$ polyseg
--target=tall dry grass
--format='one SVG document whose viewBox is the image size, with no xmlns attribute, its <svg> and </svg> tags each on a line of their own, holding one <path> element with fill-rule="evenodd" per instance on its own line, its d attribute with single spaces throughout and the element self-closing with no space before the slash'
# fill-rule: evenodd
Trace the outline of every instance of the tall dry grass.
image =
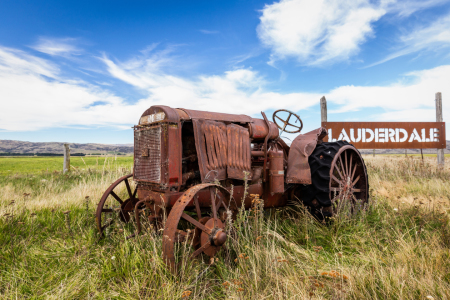
<svg viewBox="0 0 450 300">
<path fill-rule="evenodd" d="M 161 235 L 150 230 L 134 239 L 124 239 L 136 229 L 132 226 L 117 222 L 102 240 L 98 239 L 93 217 L 96 201 L 92 200 L 87 210 L 85 196 L 98 200 L 109 184 L 129 170 L 114 168 L 94 172 L 80 171 L 65 177 L 59 174 L 37 186 L 22 178 L 4 180 L 0 192 L 0 295 L 6 299 L 18 298 L 73 299 L 136 299 L 140 298 L 163 299 L 425 299 L 429 296 L 438 299 L 450 299 L 450 275 L 449 170 L 438 170 L 431 159 L 422 164 L 421 160 L 398 157 L 366 157 L 372 194 L 368 209 L 351 218 L 341 218 L 326 226 L 313 219 L 301 205 L 264 211 L 262 201 L 256 197 L 252 211 L 241 210 L 232 226 L 228 223 L 229 238 L 226 245 L 213 262 L 205 258 L 186 262 L 176 278 L 168 271 L 161 257 Z M 179 245 L 180 254 L 192 252 L 188 243 Z"/>
</svg>

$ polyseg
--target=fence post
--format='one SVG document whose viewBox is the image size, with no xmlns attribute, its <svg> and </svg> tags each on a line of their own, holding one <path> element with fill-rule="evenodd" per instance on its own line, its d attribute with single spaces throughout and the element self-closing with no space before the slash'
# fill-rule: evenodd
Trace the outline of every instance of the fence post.
<svg viewBox="0 0 450 300">
<path fill-rule="evenodd" d="M 320 99 L 321 115 L 321 123 L 326 122 L 327 122 L 327 104 L 325 96 L 324 96 Z"/>
<path fill-rule="evenodd" d="M 65 143 L 64 146 L 64 155 L 63 170 L 63 174 L 69 171 L 70 171 L 70 151 L 69 144 Z"/>
<path fill-rule="evenodd" d="M 441 92 L 439 92 L 435 94 L 436 108 L 436 122 L 443 122 L 442 105 L 442 96 Z M 444 154 L 444 149 L 437 149 L 437 159 L 438 167 L 444 168 L 445 159 Z M 446 141 L 446 137 L 444 136 L 443 138 L 440 134 L 440 139 L 444 138 L 444 141 Z"/>
</svg>

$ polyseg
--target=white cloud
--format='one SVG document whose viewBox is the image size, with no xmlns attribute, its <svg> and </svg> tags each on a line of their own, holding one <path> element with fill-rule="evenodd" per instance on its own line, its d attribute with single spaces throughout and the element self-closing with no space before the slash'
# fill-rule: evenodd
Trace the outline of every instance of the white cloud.
<svg viewBox="0 0 450 300">
<path fill-rule="evenodd" d="M 317 102 L 318 94 L 300 93 L 283 94 L 264 91 L 265 82 L 256 72 L 249 69 L 239 69 L 226 72 L 222 75 L 210 76 L 203 76 L 190 80 L 177 76 L 170 75 L 160 70 L 170 59 L 159 53 L 148 59 L 136 58 L 124 63 L 114 62 L 106 57 L 102 58 L 111 76 L 127 83 L 147 93 L 148 97 L 138 100 L 131 104 L 106 89 L 79 80 L 67 79 L 60 76 L 59 69 L 47 61 L 14 49 L 0 48 L 0 99 L 2 99 L 2 108 L 0 112 L 0 130 L 13 131 L 32 131 L 47 128 L 70 126 L 114 126 L 120 128 L 128 127 L 136 123 L 140 116 L 148 107 L 158 104 L 195 109 L 226 112 L 230 113 L 259 114 L 261 110 L 280 108 L 280 103 L 294 110 L 305 109 Z"/>
<path fill-rule="evenodd" d="M 353 112 L 355 116 L 364 115 L 364 120 L 371 121 L 427 121 L 431 122 L 435 121 L 435 92 L 441 92 L 443 99 L 443 110 L 444 120 L 450 116 L 450 86 L 448 83 L 450 80 L 450 65 L 445 65 L 431 69 L 413 72 L 406 75 L 414 81 L 408 84 L 402 83 L 401 81 L 387 86 L 342 86 L 330 91 L 327 95 L 327 99 L 333 103 L 338 105 L 339 109 L 334 112 Z M 383 111 L 378 114 L 369 113 L 371 108 L 379 108 Z M 450 133 L 447 133 L 447 138 L 450 138 Z"/>
<path fill-rule="evenodd" d="M 162 64 L 155 58 L 135 58 L 126 62 L 113 61 L 105 56 L 102 59 L 112 80 L 120 80 L 129 84 L 147 95 L 133 103 L 116 96 L 105 87 L 96 86 L 82 81 L 62 78 L 57 67 L 47 61 L 17 50 L 0 47 L 0 98 L 2 102 L 0 113 L 0 130 L 19 131 L 28 131 L 67 126 L 113 126 L 119 128 L 127 128 L 136 123 L 142 113 L 150 106 L 160 104 L 176 107 L 260 116 L 261 111 L 285 108 L 298 112 L 313 107 L 317 107 L 322 93 L 312 93 L 300 92 L 284 94 L 268 91 L 266 82 L 256 71 L 249 69 L 239 69 L 228 71 L 221 75 L 203 76 L 191 79 L 169 74 L 164 71 L 164 63 L 170 60 L 161 56 Z M 353 119 L 372 121 L 388 120 L 393 121 L 435 121 L 434 93 L 439 91 L 443 93 L 444 118 L 450 116 L 450 65 L 405 74 L 407 80 L 402 80 L 387 86 L 342 86 L 329 91 L 322 91 L 332 106 L 338 107 L 338 111 L 330 111 L 329 119 L 346 121 L 336 112 L 352 112 Z M 375 115 L 371 112 L 373 108 L 381 109 L 381 113 Z M 310 128 L 313 124 L 304 124 Z"/>
<path fill-rule="evenodd" d="M 270 5 L 266 5 L 262 12 L 261 21 L 257 29 L 259 37 L 264 45 L 272 49 L 272 60 L 282 59 L 288 57 L 296 57 L 300 63 L 308 65 L 319 65 L 346 60 L 359 51 L 359 45 L 374 33 L 371 24 L 385 14 L 385 10 L 373 4 L 368 0 L 344 1 L 320 0 L 315 1 L 301 0 L 283 0 Z"/>
<path fill-rule="evenodd" d="M 54 56 L 58 56 L 69 57 L 75 55 L 80 55 L 83 51 L 75 45 L 76 39 L 72 38 L 55 38 L 41 37 L 35 45 L 30 47 L 40 52 L 48 54 Z"/>
<path fill-rule="evenodd" d="M 416 0 L 408 1 L 386 0 L 377 1 L 363 0 L 346 0 L 342 1 L 330 0 L 319 0 L 315 1 L 303 0 L 282 0 L 264 7 L 257 30 L 258 35 L 263 45 L 271 49 L 271 59 L 269 64 L 273 64 L 277 59 L 294 58 L 304 65 L 327 65 L 348 60 L 359 52 L 361 46 L 367 39 L 375 36 L 374 29 L 374 23 L 387 14 L 394 14 L 399 17 L 408 17 L 414 12 L 436 6 L 447 2 L 443 0 Z"/>
<path fill-rule="evenodd" d="M 180 107 L 211 111 L 234 113 L 238 112 L 244 114 L 259 115 L 261 110 L 265 110 L 279 108 L 280 103 L 294 110 L 304 109 L 316 103 L 319 94 L 307 93 L 296 93 L 284 94 L 265 91 L 265 81 L 254 71 L 250 69 L 238 69 L 226 72 L 222 75 L 203 76 L 193 79 L 188 79 L 168 74 L 157 68 L 149 68 L 146 59 L 134 59 L 128 62 L 115 62 L 104 56 L 103 60 L 106 65 L 110 75 L 148 93 L 148 97 L 144 100 L 150 105 L 162 104 L 174 107 Z M 155 64 L 151 60 L 150 65 Z"/>
<path fill-rule="evenodd" d="M 146 106 L 128 105 L 120 98 L 105 90 L 78 80 L 59 78 L 59 69 L 47 61 L 14 49 L 0 48 L 0 97 L 2 105 L 0 111 L 0 130 L 13 131 L 33 131 L 46 128 L 70 126 L 102 126 L 106 125 L 117 126 L 127 125 L 139 118 L 138 114 Z M 94 105 L 101 102 L 101 105 Z"/>
<path fill-rule="evenodd" d="M 400 48 L 382 60 L 368 66 L 369 67 L 380 64 L 401 56 L 422 51 L 439 51 L 443 49 L 448 49 L 450 46 L 450 13 L 449 15 L 442 17 L 428 25 L 419 27 L 411 31 L 411 32 L 400 37 L 400 45 L 396 48 Z"/>
</svg>

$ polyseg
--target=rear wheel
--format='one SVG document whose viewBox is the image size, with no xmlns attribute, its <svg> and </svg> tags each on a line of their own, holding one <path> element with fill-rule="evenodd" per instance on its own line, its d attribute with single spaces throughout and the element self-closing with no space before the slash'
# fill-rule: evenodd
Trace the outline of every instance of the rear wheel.
<svg viewBox="0 0 450 300">
<path fill-rule="evenodd" d="M 312 185 L 300 186 L 300 192 L 298 196 L 309 209 L 311 213 L 319 219 L 324 219 L 344 213 L 351 215 L 356 213 L 367 205 L 369 197 L 369 189 L 368 178 L 365 163 L 358 150 L 352 145 L 345 141 L 325 143 L 318 144 L 309 158 L 309 163 L 311 170 Z"/>
</svg>

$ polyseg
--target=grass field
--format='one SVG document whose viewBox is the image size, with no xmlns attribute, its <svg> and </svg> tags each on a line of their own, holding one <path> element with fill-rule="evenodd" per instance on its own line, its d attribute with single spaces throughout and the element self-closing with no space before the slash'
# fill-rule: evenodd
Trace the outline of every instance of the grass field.
<svg viewBox="0 0 450 300">
<path fill-rule="evenodd" d="M 35 174 L 58 171 L 58 172 L 63 170 L 63 157 L 0 157 L 0 176 L 19 174 Z M 117 157 L 112 156 L 108 157 L 86 157 L 72 156 L 70 159 L 71 167 L 75 169 L 101 169 L 105 167 L 108 168 L 112 166 L 125 166 L 129 168 L 133 165 L 133 156 Z"/>
<path fill-rule="evenodd" d="M 371 190 L 371 202 L 367 210 L 352 218 L 343 217 L 326 226 L 317 222 L 307 214 L 301 205 L 254 214 L 247 211 L 241 212 L 233 227 L 227 246 L 212 264 L 207 260 L 196 260 L 186 264 L 178 277 L 173 277 L 166 268 L 161 258 L 161 235 L 150 231 L 134 239 L 124 240 L 134 230 L 133 226 L 119 225 L 108 232 L 105 239 L 98 240 L 93 214 L 97 203 L 106 188 L 117 178 L 130 172 L 131 161 L 111 161 L 104 164 L 91 162 L 64 175 L 59 172 L 45 171 L 45 161 L 40 167 L 31 167 L 26 161 L 12 173 L 0 176 L 0 298 L 8 299 L 294 299 L 450 299 L 450 171 L 448 159 L 445 171 L 436 169 L 435 158 L 426 157 L 424 163 L 418 157 L 372 156 L 366 155 Z"/>
</svg>

